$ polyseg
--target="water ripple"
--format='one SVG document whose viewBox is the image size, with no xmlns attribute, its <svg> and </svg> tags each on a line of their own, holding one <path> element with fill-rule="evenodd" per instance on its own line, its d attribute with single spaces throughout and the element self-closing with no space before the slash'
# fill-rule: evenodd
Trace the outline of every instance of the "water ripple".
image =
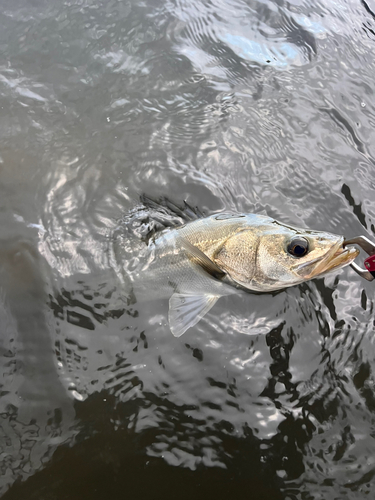
<svg viewBox="0 0 375 500">
<path fill-rule="evenodd" d="M 140 209 L 139 195 L 168 196 L 179 205 L 185 199 L 208 215 L 223 210 L 264 212 L 282 221 L 350 236 L 361 234 L 373 237 L 375 223 L 374 186 L 374 14 L 369 2 L 280 2 L 248 0 L 140 2 L 128 1 L 11 2 L 4 0 L 0 42 L 5 62 L 0 66 L 1 154 L 0 216 L 2 227 L 0 246 L 1 393 L 2 489 L 17 498 L 39 498 L 58 487 L 60 498 L 73 483 L 71 498 L 96 486 L 97 467 L 110 473 L 103 482 L 112 496 L 134 486 L 135 495 L 158 478 L 161 490 L 181 478 L 182 491 L 200 483 L 206 495 L 244 496 L 244 491 L 263 492 L 265 497 L 357 499 L 372 494 L 374 470 L 374 307 L 372 283 L 363 282 L 350 270 L 273 295 L 228 297 L 181 339 L 171 338 L 167 320 L 168 300 L 155 300 L 146 306 L 136 303 L 127 286 L 127 275 L 143 258 L 145 234 L 182 218 L 156 220 Z M 64 475 L 74 462 L 80 477 L 76 483 Z"/>
</svg>

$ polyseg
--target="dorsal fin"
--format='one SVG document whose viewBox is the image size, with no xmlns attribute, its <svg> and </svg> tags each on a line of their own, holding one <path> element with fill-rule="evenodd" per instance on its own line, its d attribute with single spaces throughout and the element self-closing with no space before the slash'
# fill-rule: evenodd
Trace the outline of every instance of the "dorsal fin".
<svg viewBox="0 0 375 500">
<path fill-rule="evenodd" d="M 135 207 L 118 221 L 118 232 L 125 230 L 148 244 L 151 238 L 157 233 L 166 230 L 180 227 L 187 223 L 204 217 L 204 214 L 200 211 L 198 207 L 192 207 L 185 201 L 183 206 L 178 206 L 165 197 L 157 199 L 153 199 L 143 194 L 140 198 L 141 204 Z"/>
<path fill-rule="evenodd" d="M 172 219 L 177 217 L 181 219 L 182 223 L 191 221 L 199 219 L 204 217 L 204 215 L 198 207 L 193 207 L 184 200 L 184 205 L 181 207 L 174 203 L 166 197 L 161 197 L 158 199 L 154 199 L 144 194 L 140 198 L 141 203 L 147 208 L 151 209 L 154 213 L 160 212 L 163 214 L 169 215 Z"/>
</svg>

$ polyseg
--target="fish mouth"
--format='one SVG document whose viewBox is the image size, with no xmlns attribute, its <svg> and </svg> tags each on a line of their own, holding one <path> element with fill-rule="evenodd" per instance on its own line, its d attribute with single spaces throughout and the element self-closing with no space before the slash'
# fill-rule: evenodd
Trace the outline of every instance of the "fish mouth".
<svg viewBox="0 0 375 500">
<path fill-rule="evenodd" d="M 305 274 L 304 278 L 309 279 L 314 278 L 349 265 L 359 254 L 359 249 L 350 246 L 346 247 L 343 246 L 344 241 L 344 237 L 340 237 L 336 243 L 331 247 L 325 255 L 307 263 L 302 264 L 298 270 L 299 272 L 304 268 Z"/>
</svg>

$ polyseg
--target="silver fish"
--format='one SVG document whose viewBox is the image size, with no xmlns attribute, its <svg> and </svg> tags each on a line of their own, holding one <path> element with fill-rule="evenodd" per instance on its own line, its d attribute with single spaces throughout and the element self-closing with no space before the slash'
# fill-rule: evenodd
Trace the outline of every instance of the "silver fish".
<svg viewBox="0 0 375 500">
<path fill-rule="evenodd" d="M 266 216 L 254 214 L 219 214 L 196 220 L 177 228 L 157 233 L 149 243 L 147 261 L 132 273 L 131 279 L 136 297 L 142 300 L 158 297 L 169 297 L 169 325 L 174 336 L 179 337 L 188 329 L 196 324 L 212 307 L 221 296 L 244 292 L 269 292 L 286 288 L 326 274 L 350 264 L 360 252 L 354 247 L 343 247 L 344 237 L 324 232 L 296 228 L 286 225 Z"/>
</svg>

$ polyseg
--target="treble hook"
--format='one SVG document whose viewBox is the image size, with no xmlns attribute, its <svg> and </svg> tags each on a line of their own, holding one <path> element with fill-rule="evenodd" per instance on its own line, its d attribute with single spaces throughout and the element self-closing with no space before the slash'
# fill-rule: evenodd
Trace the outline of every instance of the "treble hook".
<svg viewBox="0 0 375 500">
<path fill-rule="evenodd" d="M 359 236 L 343 242 L 343 246 L 351 245 L 352 244 L 357 245 L 363 249 L 369 256 L 365 259 L 364 264 L 367 269 L 363 269 L 354 262 L 350 264 L 354 271 L 358 273 L 360 276 L 369 281 L 373 281 L 375 278 L 375 244 L 367 238 L 363 236 Z"/>
</svg>

